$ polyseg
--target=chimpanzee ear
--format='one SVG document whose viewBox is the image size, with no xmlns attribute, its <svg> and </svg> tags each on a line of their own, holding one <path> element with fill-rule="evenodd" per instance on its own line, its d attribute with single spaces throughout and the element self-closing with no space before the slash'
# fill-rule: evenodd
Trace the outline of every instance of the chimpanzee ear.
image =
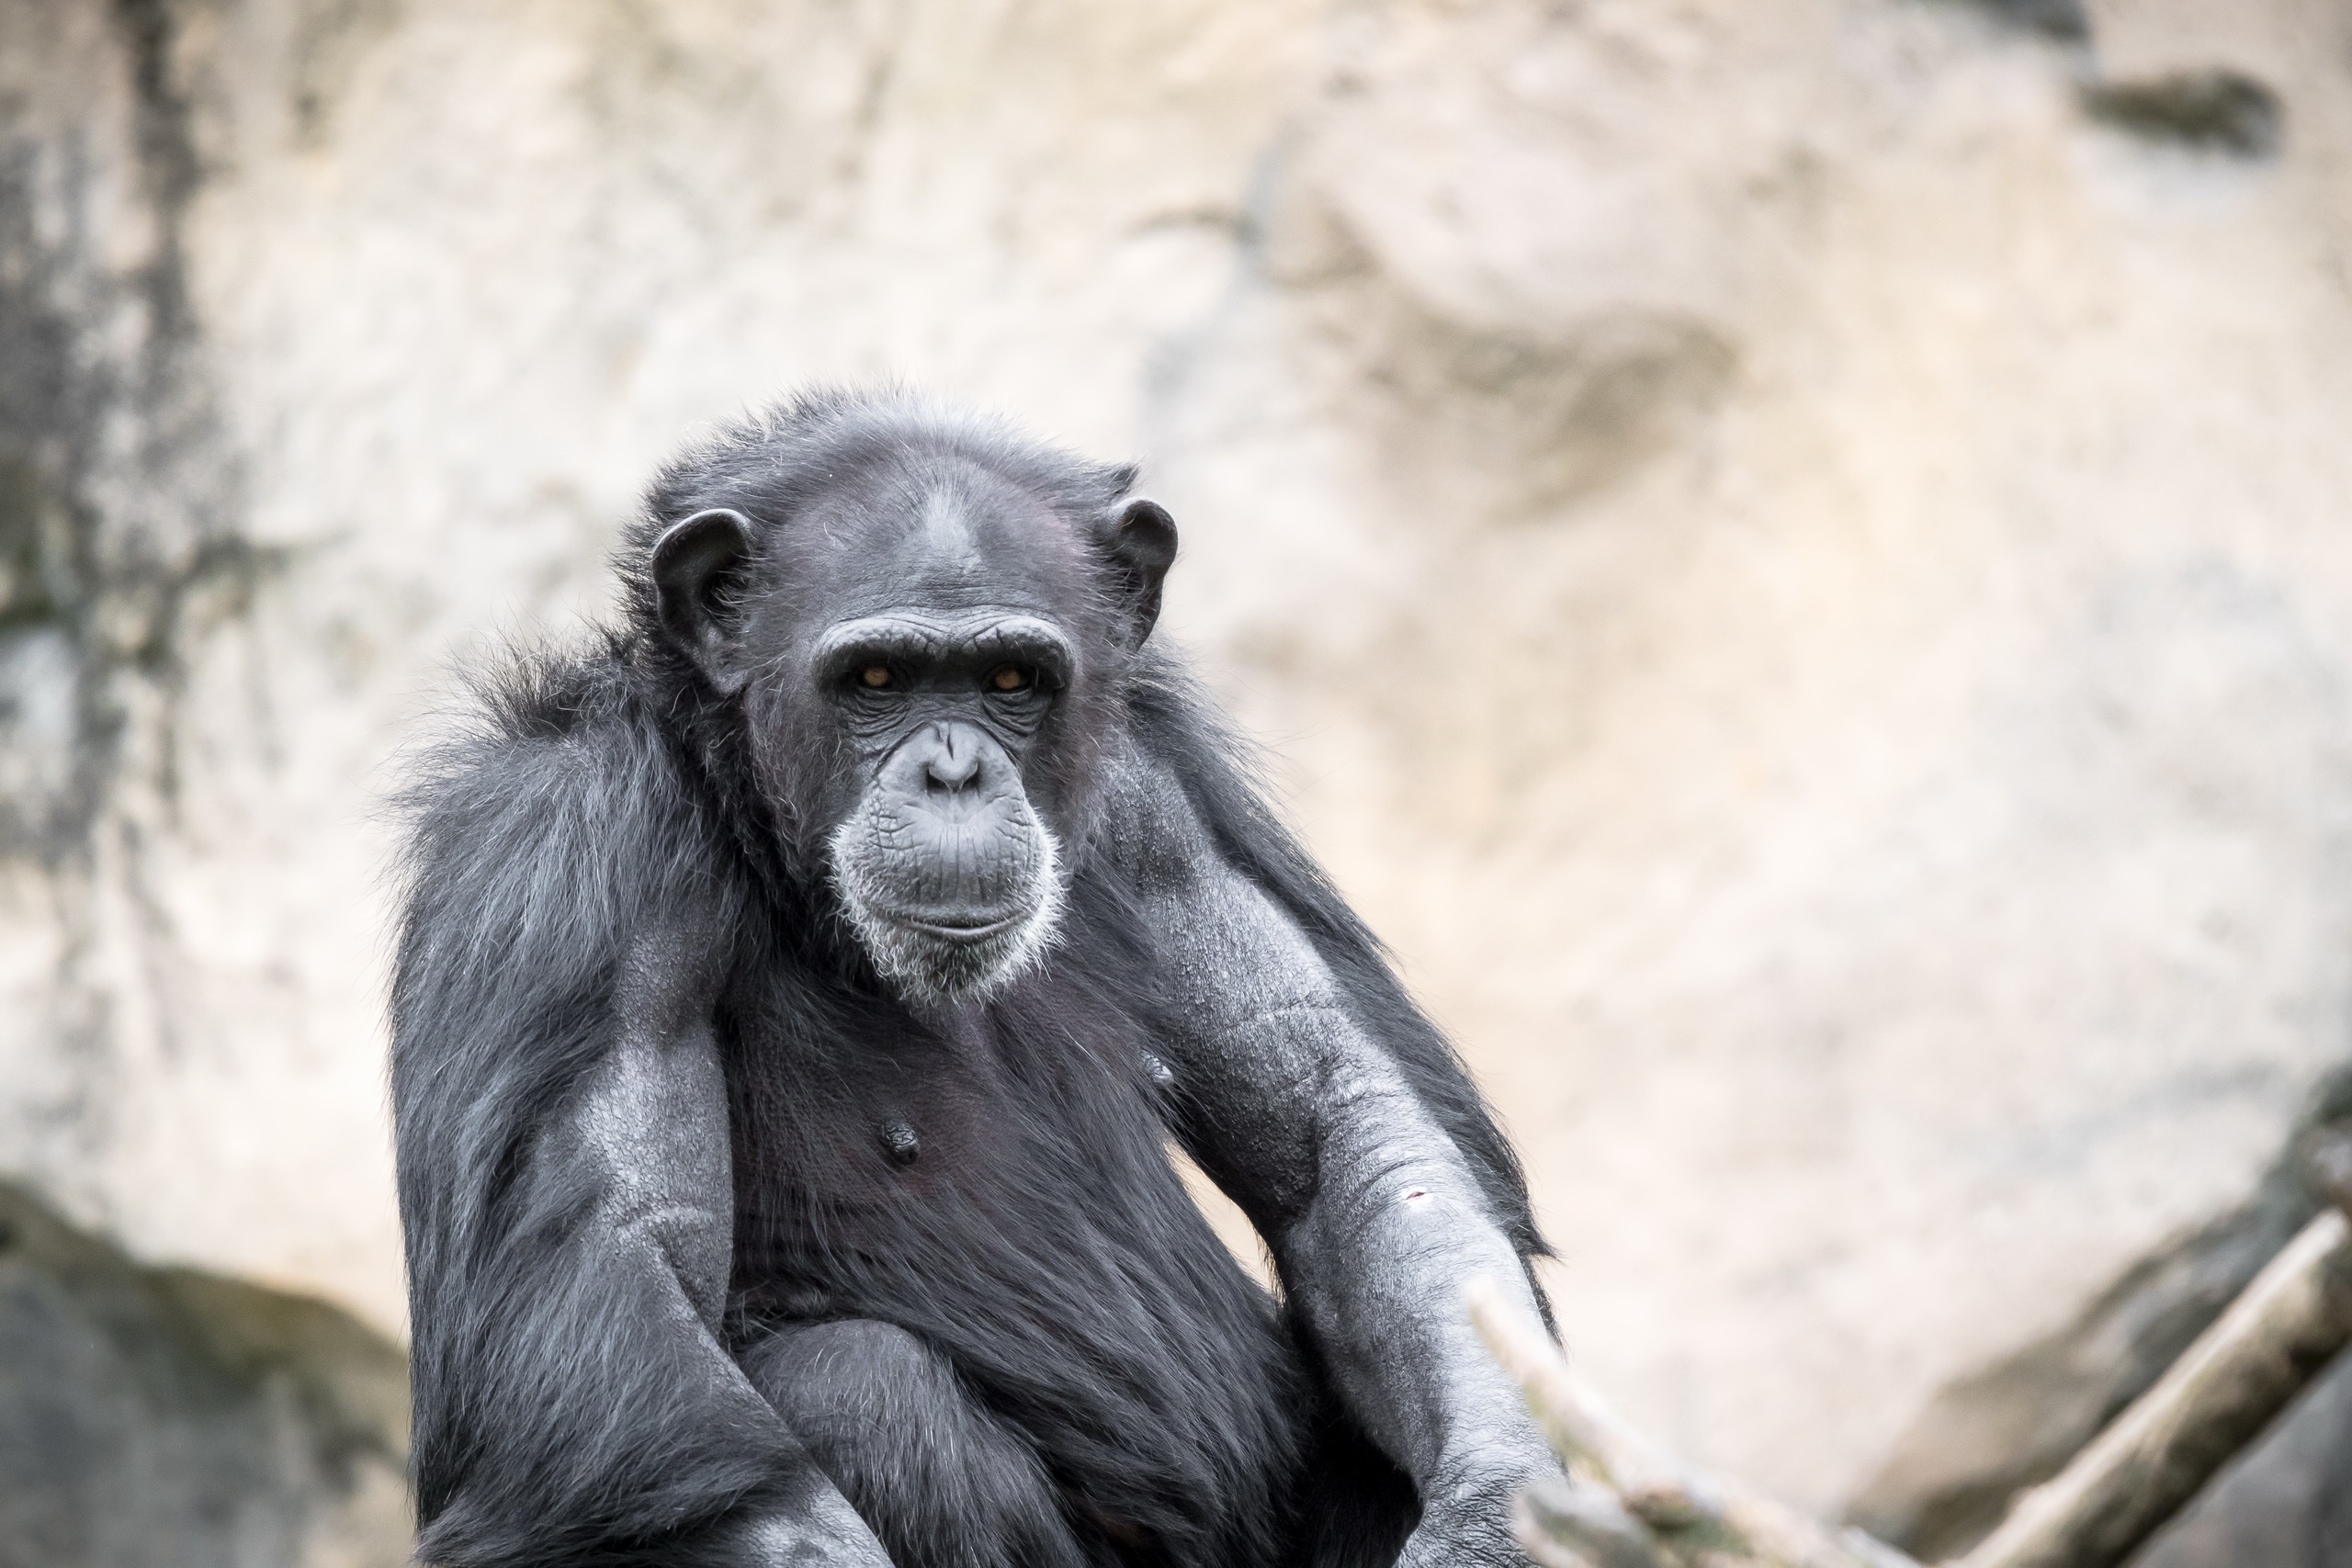
<svg viewBox="0 0 2352 1568">
<path fill-rule="evenodd" d="M 1163 578 L 1177 554 L 1178 534 L 1172 516 L 1153 501 L 1137 498 L 1127 502 L 1115 512 L 1105 547 L 1119 577 L 1130 620 L 1127 646 L 1139 648 L 1156 623 L 1161 605 Z"/>
<path fill-rule="evenodd" d="M 718 508 L 703 511 L 670 527 L 653 546 L 650 565 L 662 625 L 718 691 L 730 695 L 741 689 L 749 674 L 740 646 L 740 628 L 731 599 L 754 548 L 750 521 L 742 514 L 730 509 Z"/>
</svg>

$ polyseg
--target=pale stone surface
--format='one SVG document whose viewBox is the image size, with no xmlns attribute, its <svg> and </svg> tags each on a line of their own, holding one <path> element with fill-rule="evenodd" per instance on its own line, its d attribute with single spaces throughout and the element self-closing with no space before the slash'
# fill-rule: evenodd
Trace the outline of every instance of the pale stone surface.
<svg viewBox="0 0 2352 1568">
<path fill-rule="evenodd" d="M 698 423 L 807 378 L 903 375 L 1105 455 L 1136 454 L 1186 531 L 1168 619 L 1277 758 L 1296 817 L 1474 1059 L 1530 1157 L 1571 1342 L 1634 1414 L 1695 1457 L 1834 1509 L 1940 1385 L 2060 1325 L 2134 1259 L 2245 1196 L 2319 1073 L 2344 1056 L 2351 991 L 2352 310 L 2345 284 L 2352 22 L 2319 0 L 2094 5 L 2087 46 L 2000 18 L 2064 8 L 1875 0 L 1513 3 L 274 0 L 0 5 L 6 148 L 30 160 L 28 254 L 56 272 L 0 284 L 73 326 L 73 388 L 119 364 L 80 446 L 15 411 L 41 468 L 171 592 L 113 593 L 110 556 L 0 629 L 0 773 L 26 802 L 64 801 L 8 870 L 0 928 L 0 1159 L 141 1253 L 325 1292 L 388 1327 L 400 1316 L 378 1017 L 385 942 L 377 800 L 452 655 L 505 630 L 557 633 L 605 601 L 601 558 L 650 464 Z M 2134 134 L 2086 114 L 2080 86 L 2219 68 L 2267 84 L 2284 108 L 2278 152 L 2243 156 Z M 134 94 L 137 17 L 169 20 L 162 105 Z M 161 178 L 156 124 L 184 130 L 186 189 Z M 185 321 L 149 286 L 178 258 Z"/>
</svg>

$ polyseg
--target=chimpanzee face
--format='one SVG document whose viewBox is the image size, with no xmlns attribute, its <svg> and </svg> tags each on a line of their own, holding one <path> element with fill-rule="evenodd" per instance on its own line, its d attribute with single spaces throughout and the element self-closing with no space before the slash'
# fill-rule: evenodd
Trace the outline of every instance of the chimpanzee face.
<svg viewBox="0 0 2352 1568">
<path fill-rule="evenodd" d="M 987 996 L 1037 962 L 1051 944 L 1062 900 L 1065 845 L 1082 808 L 1091 763 L 1111 720 L 1098 694 L 1149 628 L 1175 539 L 1172 521 L 1153 502 L 1130 500 L 1107 517 L 1071 518 L 975 462 L 931 458 L 855 475 L 765 529 L 735 509 L 707 510 L 673 526 L 656 546 L 652 563 L 664 623 L 713 686 L 738 703 L 762 786 L 805 863 L 820 864 L 853 930 L 885 979 L 909 1002 L 932 1008 Z"/>
</svg>

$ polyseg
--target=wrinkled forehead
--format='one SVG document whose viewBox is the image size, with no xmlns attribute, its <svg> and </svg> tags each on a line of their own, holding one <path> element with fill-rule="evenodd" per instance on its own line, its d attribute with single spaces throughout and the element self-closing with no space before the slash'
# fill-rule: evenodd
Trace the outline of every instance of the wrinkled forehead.
<svg viewBox="0 0 2352 1568">
<path fill-rule="evenodd" d="M 1073 611 L 1087 592 L 1085 547 L 1070 523 L 1025 489 L 969 461 L 934 460 L 899 465 L 837 485 L 811 502 L 778 544 L 786 578 L 811 591 L 800 605 L 805 616 L 820 624 L 899 609 L 943 611 L 1001 608 L 1055 618 Z"/>
</svg>

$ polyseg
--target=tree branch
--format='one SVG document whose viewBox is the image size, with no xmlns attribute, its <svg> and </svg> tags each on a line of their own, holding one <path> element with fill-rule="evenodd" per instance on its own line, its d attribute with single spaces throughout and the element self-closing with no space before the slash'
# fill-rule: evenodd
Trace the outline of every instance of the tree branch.
<svg viewBox="0 0 2352 1568">
<path fill-rule="evenodd" d="M 2311 1222 L 2151 1389 L 2117 1418 L 2054 1479 L 2023 1495 L 1998 1529 L 1962 1561 L 1962 1568 L 2102 1568 L 2120 1562 L 2191 1499 L 2211 1477 L 2251 1441 L 2352 1338 L 2352 1224 L 2332 1209 Z"/>
<path fill-rule="evenodd" d="M 1481 1280 L 1465 1292 L 1471 1316 L 1492 1353 L 1517 1382 L 1567 1472 L 1561 1483 L 1531 1488 L 1515 1518 L 1522 1544 L 1540 1565 L 1589 1562 L 1597 1568 L 1670 1568 L 1704 1563 L 1711 1568 L 1918 1568 L 1913 1560 L 1857 1530 L 1829 1529 L 1767 1496 L 1681 1464 L 1622 1419 L 1559 1353 L 1538 1325 L 1520 1318 L 1491 1281 Z M 1613 1516 L 1634 1525 L 1633 1540 L 1614 1525 Z"/>
</svg>

